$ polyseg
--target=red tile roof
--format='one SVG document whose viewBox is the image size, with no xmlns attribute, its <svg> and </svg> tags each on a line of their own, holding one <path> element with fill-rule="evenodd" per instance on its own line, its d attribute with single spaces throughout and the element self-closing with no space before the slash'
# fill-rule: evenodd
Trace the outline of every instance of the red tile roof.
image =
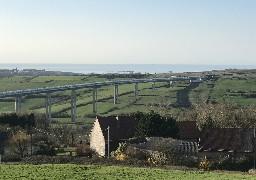
<svg viewBox="0 0 256 180">
<path fill-rule="evenodd" d="M 103 133 L 104 138 L 107 139 L 107 128 L 109 125 L 110 129 L 110 140 L 121 140 L 128 139 L 134 136 L 135 130 L 135 117 L 133 116 L 125 116 L 121 115 L 123 116 L 116 116 L 100 117 L 98 116 L 97 118 L 98 120 Z"/>
<path fill-rule="evenodd" d="M 207 129 L 205 130 L 200 134 L 199 151 L 221 152 L 253 152 L 253 129 L 232 128 L 213 128 L 211 129 Z"/>
<path fill-rule="evenodd" d="M 199 137 L 199 129 L 197 128 L 196 121 L 176 121 L 176 123 L 179 129 L 179 139 L 198 139 Z"/>
</svg>

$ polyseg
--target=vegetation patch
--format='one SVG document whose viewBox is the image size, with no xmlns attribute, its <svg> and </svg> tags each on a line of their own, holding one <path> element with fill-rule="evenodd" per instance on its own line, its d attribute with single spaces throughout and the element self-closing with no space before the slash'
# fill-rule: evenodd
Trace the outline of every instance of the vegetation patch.
<svg viewBox="0 0 256 180">
<path fill-rule="evenodd" d="M 102 166 L 86 165 L 64 164 L 55 164 L 33 165 L 29 165 L 26 164 L 22 165 L 1 165 L 0 179 L 57 179 L 73 179 L 77 180 L 84 179 L 139 179 L 196 179 L 252 179 L 254 176 L 246 174 L 233 174 L 217 173 L 213 173 L 201 171 L 188 171 L 166 170 L 161 169 L 141 168 L 122 167 L 114 166 Z"/>
</svg>

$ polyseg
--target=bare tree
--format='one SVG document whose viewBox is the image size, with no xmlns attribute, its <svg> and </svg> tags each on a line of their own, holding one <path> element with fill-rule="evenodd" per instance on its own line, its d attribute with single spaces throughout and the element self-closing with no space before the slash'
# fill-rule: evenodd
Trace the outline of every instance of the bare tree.
<svg viewBox="0 0 256 180">
<path fill-rule="evenodd" d="M 13 135 L 10 140 L 11 149 L 22 158 L 24 157 L 26 151 L 27 151 L 30 144 L 30 140 L 28 136 L 24 131 L 20 130 L 21 131 L 18 131 L 14 134 Z"/>
<path fill-rule="evenodd" d="M 57 146 L 72 146 L 72 147 L 77 143 L 79 134 L 79 130 L 72 125 L 68 124 L 64 124 L 60 123 L 59 124 L 55 124 L 53 125 L 55 126 L 51 127 L 50 134 L 50 138 L 53 143 Z"/>
</svg>

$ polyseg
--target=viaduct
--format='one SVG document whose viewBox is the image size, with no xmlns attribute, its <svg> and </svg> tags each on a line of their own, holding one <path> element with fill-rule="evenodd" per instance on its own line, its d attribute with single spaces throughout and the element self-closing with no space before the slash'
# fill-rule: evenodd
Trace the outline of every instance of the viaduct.
<svg viewBox="0 0 256 180">
<path fill-rule="evenodd" d="M 134 93 L 135 99 L 138 95 L 139 83 L 152 83 L 152 89 L 155 89 L 155 83 L 158 82 L 169 82 L 171 87 L 173 81 L 201 81 L 201 77 L 172 77 L 170 78 L 164 78 L 142 79 L 124 80 L 114 81 L 110 81 L 90 83 L 70 85 L 61 86 L 53 87 L 48 87 L 32 89 L 21 90 L 1 92 L 0 94 L 0 98 L 14 97 L 15 99 L 15 111 L 16 113 L 20 113 L 21 107 L 21 98 L 22 96 L 45 93 L 46 95 L 46 117 L 49 121 L 51 124 L 51 93 L 60 91 L 64 91 L 71 90 L 71 120 L 72 122 L 76 122 L 76 90 L 86 88 L 93 88 L 93 112 L 96 116 L 97 112 L 97 89 L 101 87 L 102 86 L 110 86 L 110 85 L 114 86 L 114 104 L 118 103 L 118 86 L 124 84 L 133 84 L 135 85 L 134 89 Z"/>
</svg>

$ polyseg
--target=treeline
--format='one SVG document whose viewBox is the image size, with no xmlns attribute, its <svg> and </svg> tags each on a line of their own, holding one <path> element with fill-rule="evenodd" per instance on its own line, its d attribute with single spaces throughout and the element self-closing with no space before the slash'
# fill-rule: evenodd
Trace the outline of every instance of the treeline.
<svg viewBox="0 0 256 180">
<path fill-rule="evenodd" d="M 175 119 L 171 117 L 163 116 L 151 110 L 149 113 L 137 112 L 133 114 L 135 117 L 135 137 L 168 137 L 177 138 L 179 130 Z"/>
<path fill-rule="evenodd" d="M 3 125 L 8 125 L 12 127 L 20 126 L 20 127 L 24 129 L 24 128 L 31 127 L 35 127 L 35 116 L 32 112 L 32 114 L 23 114 L 19 115 L 15 113 L 10 113 L 12 114 L 5 114 L 0 116 L 0 124 Z"/>
<path fill-rule="evenodd" d="M 256 105 L 246 106 L 239 106 L 235 104 L 225 103 L 219 103 L 215 104 L 205 104 L 195 105 L 190 108 L 183 111 L 178 115 L 178 120 L 183 121 L 196 121 L 199 128 L 201 130 L 204 128 L 250 128 L 255 127 L 256 123 Z"/>
</svg>

